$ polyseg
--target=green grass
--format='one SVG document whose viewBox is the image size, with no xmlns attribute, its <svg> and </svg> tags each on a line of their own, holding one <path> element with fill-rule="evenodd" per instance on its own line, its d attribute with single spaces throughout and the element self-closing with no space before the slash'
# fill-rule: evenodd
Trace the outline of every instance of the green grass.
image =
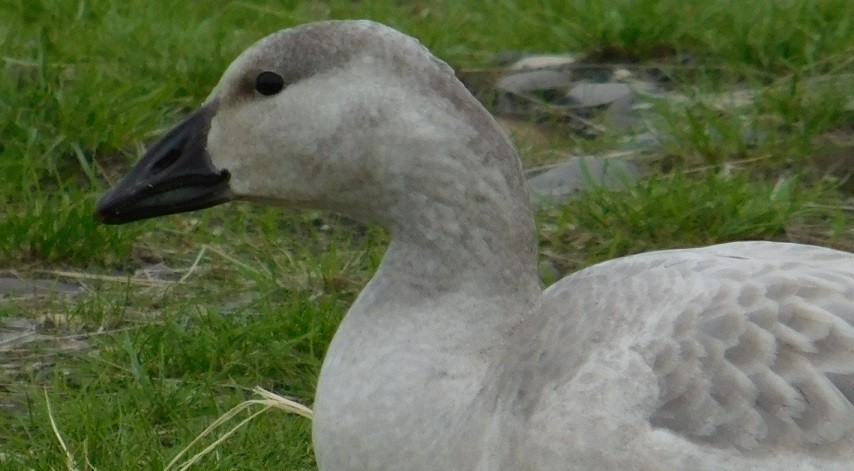
<svg viewBox="0 0 854 471">
<path fill-rule="evenodd" d="M 67 469 L 66 456 L 53 432 L 44 395 L 47 391 L 56 425 L 81 469 L 160 469 L 214 419 L 247 397 L 255 384 L 310 404 L 317 371 L 336 324 L 379 262 L 387 235 L 334 216 L 311 212 L 292 213 L 238 204 L 121 227 L 97 226 L 91 216 L 96 196 L 127 169 L 143 147 L 205 97 L 227 64 L 245 47 L 271 31 L 311 20 L 354 17 L 380 20 L 414 35 L 458 68 L 487 65 L 495 53 L 516 50 L 551 52 L 621 51 L 658 64 L 689 99 L 688 105 L 659 104 L 653 125 L 670 139 L 653 164 L 662 174 L 622 192 L 596 191 L 573 203 L 538 213 L 544 281 L 598 261 L 645 250 L 747 239 L 797 240 L 854 249 L 850 185 L 831 171 L 843 159 L 852 159 L 854 4 L 847 0 L 809 0 L 681 2 L 670 0 L 499 2 L 450 1 L 202 2 L 0 1 L 0 266 L 29 277 L 45 277 L 44 272 L 73 272 L 87 289 L 82 296 L 0 299 L 0 321 L 30 319 L 44 330 L 44 337 L 16 348 L 0 347 L 0 469 Z M 198 469 L 313 469 L 307 420 L 271 410 L 226 441 Z M 579 154 L 616 148 L 624 135 L 610 134 L 591 141 L 562 137 L 552 143 Z M 744 108 L 722 110 L 704 96 L 735 88 L 753 90 L 758 98 Z M 528 162 L 541 162 L 530 142 L 519 142 Z M 180 268 L 146 279 L 134 270 Z"/>
</svg>

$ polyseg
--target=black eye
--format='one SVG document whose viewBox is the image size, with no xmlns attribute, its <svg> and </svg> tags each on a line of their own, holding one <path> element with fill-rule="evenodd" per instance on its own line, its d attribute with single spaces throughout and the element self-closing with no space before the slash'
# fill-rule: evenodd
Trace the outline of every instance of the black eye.
<svg viewBox="0 0 854 471">
<path fill-rule="evenodd" d="M 284 81 L 282 77 L 274 72 L 264 71 L 257 76 L 255 84 L 255 89 L 261 94 L 267 96 L 273 95 L 279 93 L 284 87 Z"/>
</svg>

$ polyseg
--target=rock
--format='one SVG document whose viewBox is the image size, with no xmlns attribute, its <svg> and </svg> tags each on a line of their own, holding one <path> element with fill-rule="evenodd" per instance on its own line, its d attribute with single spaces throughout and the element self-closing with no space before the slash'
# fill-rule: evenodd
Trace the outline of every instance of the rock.
<svg viewBox="0 0 854 471">
<path fill-rule="evenodd" d="M 629 130 L 636 127 L 638 123 L 639 114 L 636 108 L 636 99 L 634 95 L 626 95 L 610 103 L 607 108 L 603 116 L 603 120 L 606 127 L 614 129 Z"/>
<path fill-rule="evenodd" d="M 586 108 L 608 105 L 622 100 L 633 99 L 634 93 L 631 87 L 627 84 L 615 82 L 607 83 L 579 83 L 575 85 L 569 90 L 568 95 L 573 105 Z"/>
<path fill-rule="evenodd" d="M 572 82 L 571 78 L 564 72 L 546 69 L 508 73 L 499 78 L 496 84 L 496 90 L 498 94 L 498 113 L 513 116 L 536 116 L 535 110 L 543 103 L 553 102 L 564 97 Z"/>
<path fill-rule="evenodd" d="M 567 90 L 573 83 L 570 77 L 564 72 L 553 70 L 531 70 L 507 74 L 499 78 L 496 87 L 499 91 L 521 94 L 536 91 L 555 90 Z"/>
<path fill-rule="evenodd" d="M 2 276 L 0 279 L 0 298 L 12 296 L 36 296 L 54 293 L 75 294 L 82 292 L 82 288 L 78 285 L 60 282 L 55 280 L 45 279 L 24 279 L 8 276 Z"/>
<path fill-rule="evenodd" d="M 574 55 L 562 54 L 560 55 L 537 55 L 524 57 L 518 60 L 509 67 L 510 70 L 525 70 L 549 68 L 550 69 L 558 69 L 569 66 L 575 63 L 577 59 Z"/>
<path fill-rule="evenodd" d="M 583 82 L 577 84 L 570 89 L 567 95 L 571 109 L 580 115 L 590 119 L 598 115 L 602 117 L 601 123 L 607 128 L 623 130 L 629 130 L 637 128 L 643 113 L 651 108 L 651 104 L 643 100 L 643 96 L 650 96 L 657 93 L 655 85 L 643 82 L 638 82 L 630 84 L 617 82 L 595 83 Z"/>
<path fill-rule="evenodd" d="M 21 346 L 38 340 L 37 323 L 30 319 L 13 317 L 4 319 L 0 324 L 0 352 L 6 352 L 20 348 Z"/>
<path fill-rule="evenodd" d="M 628 152 L 636 154 L 655 152 L 660 150 L 668 139 L 664 135 L 648 131 L 628 136 L 621 139 L 617 152 Z"/>
<path fill-rule="evenodd" d="M 571 157 L 565 162 L 552 166 L 534 175 L 528 177 L 527 181 L 532 198 L 536 204 L 545 205 L 569 202 L 581 193 L 590 189 L 601 187 L 611 189 L 623 188 L 639 179 L 643 170 L 635 163 L 629 160 L 621 158 L 604 158 L 597 156 Z"/>
<path fill-rule="evenodd" d="M 172 268 L 162 262 L 148 265 L 135 270 L 133 276 L 135 278 L 156 281 L 160 281 L 179 280 L 185 273 L 187 269 L 179 268 Z"/>
</svg>

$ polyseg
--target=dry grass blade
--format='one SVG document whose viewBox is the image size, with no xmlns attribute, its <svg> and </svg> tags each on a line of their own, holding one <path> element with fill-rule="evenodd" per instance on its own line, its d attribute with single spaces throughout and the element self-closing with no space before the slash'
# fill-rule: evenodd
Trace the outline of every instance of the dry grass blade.
<svg viewBox="0 0 854 471">
<path fill-rule="evenodd" d="M 201 459 L 213 450 L 244 425 L 252 420 L 257 416 L 269 409 L 270 405 L 251 414 L 250 416 L 242 420 L 212 443 L 180 466 L 176 471 L 185 471 L 191 467 Z M 197 443 L 198 439 L 206 435 L 215 428 L 234 417 L 228 413 L 216 421 L 201 434 L 193 443 Z M 246 404 L 246 407 L 239 407 L 235 414 L 241 411 L 252 404 Z"/>
<path fill-rule="evenodd" d="M 254 387 L 253 392 L 259 395 L 264 399 L 251 399 L 238 404 L 220 417 L 199 434 L 195 439 L 176 455 L 164 469 L 164 471 L 186 471 L 195 464 L 203 457 L 208 454 L 243 426 L 259 415 L 273 407 L 311 419 L 312 411 L 308 407 L 278 395 L 259 387 Z M 238 414 L 254 405 L 260 405 L 264 407 L 253 413 L 239 422 L 223 434 L 212 443 L 183 463 L 178 465 L 178 461 L 194 446 L 216 429 L 233 418 Z"/>
<path fill-rule="evenodd" d="M 848 212 L 854 212 L 854 204 L 850 205 L 832 205 L 812 203 L 808 203 L 804 206 L 811 208 L 821 209 L 836 210 Z"/>
<path fill-rule="evenodd" d="M 186 271 L 186 272 L 178 281 L 178 283 L 183 283 L 195 272 L 199 265 L 203 257 L 208 249 L 208 245 L 203 245 L 190 267 Z"/>
<path fill-rule="evenodd" d="M 120 276 L 100 275 L 82 272 L 74 272 L 62 270 L 33 270 L 34 272 L 39 273 L 49 274 L 57 277 L 79 279 L 103 281 L 121 283 L 127 283 L 152 286 L 160 286 L 175 283 L 171 281 L 168 281 L 136 278 L 125 276 Z"/>
<path fill-rule="evenodd" d="M 220 256 L 224 259 L 239 266 L 244 269 L 255 272 L 259 271 L 251 267 L 230 256 L 221 250 L 209 245 L 205 244 L 200 249 L 192 264 L 185 270 L 180 270 L 185 272 L 177 281 L 153 279 L 134 276 L 125 276 L 103 275 L 81 272 L 76 272 L 64 270 L 43 270 L 37 269 L 33 272 L 48 274 L 56 277 L 83 280 L 90 280 L 111 282 L 118 283 L 126 283 L 150 286 L 161 286 L 184 282 L 192 276 L 198 268 L 205 254 L 209 251 Z"/>
<path fill-rule="evenodd" d="M 97 468 L 90 462 L 89 458 L 88 445 L 88 441 L 84 441 L 84 456 L 85 462 L 87 469 L 90 469 L 94 471 L 97 471 Z"/>
<path fill-rule="evenodd" d="M 271 392 L 260 387 L 256 386 L 253 390 L 253 392 L 265 398 L 264 402 L 256 400 L 258 404 L 263 404 L 280 409 L 302 416 L 311 420 L 313 417 L 313 413 L 311 409 L 301 404 Z"/>
<path fill-rule="evenodd" d="M 60 433 L 54 418 L 46 387 L 44 391 L 46 407 L 51 426 L 55 436 L 66 456 L 66 466 L 69 471 L 77 471 L 75 460 L 65 443 Z"/>
<path fill-rule="evenodd" d="M 185 282 L 198 268 L 204 256 L 208 251 L 219 256 L 225 260 L 243 269 L 253 273 L 259 273 L 259 270 L 242 262 L 226 253 L 222 250 L 208 244 L 204 244 L 201 248 L 190 267 L 186 271 L 186 272 L 178 281 L 178 283 Z"/>
</svg>

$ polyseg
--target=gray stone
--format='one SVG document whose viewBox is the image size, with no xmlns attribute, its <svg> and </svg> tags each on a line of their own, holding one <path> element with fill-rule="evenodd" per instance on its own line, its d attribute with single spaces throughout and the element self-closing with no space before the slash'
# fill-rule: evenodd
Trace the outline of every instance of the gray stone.
<svg viewBox="0 0 854 471">
<path fill-rule="evenodd" d="M 558 69 L 570 66 L 575 63 L 577 59 L 575 56 L 567 54 L 562 54 L 558 55 L 537 55 L 524 57 L 518 60 L 509 67 L 512 70 L 519 70 L 542 69 L 547 68 L 554 69 Z"/>
<path fill-rule="evenodd" d="M 629 130 L 635 128 L 638 124 L 639 118 L 639 114 L 635 107 L 636 99 L 634 95 L 625 95 L 610 103 L 603 116 L 604 123 L 608 128 L 623 130 Z"/>
<path fill-rule="evenodd" d="M 563 89 L 567 89 L 572 85 L 572 81 L 569 75 L 560 71 L 544 69 L 545 70 L 532 70 L 516 72 L 507 74 L 501 77 L 496 84 L 496 88 L 500 91 L 518 94 L 537 91 Z"/>
<path fill-rule="evenodd" d="M 620 140 L 620 144 L 617 150 L 619 152 L 631 152 L 636 154 L 654 152 L 660 150 L 668 139 L 661 134 L 656 133 L 649 131 L 639 133 L 624 137 Z"/>
<path fill-rule="evenodd" d="M 568 97 L 572 100 L 573 104 L 580 107 L 595 107 L 607 105 L 620 101 L 632 103 L 635 94 L 631 87 L 623 83 L 611 82 L 609 83 L 579 83 L 572 87 L 568 93 Z"/>
<path fill-rule="evenodd" d="M 0 298 L 11 296 L 32 296 L 45 295 L 53 293 L 60 293 L 69 294 L 82 292 L 82 288 L 78 285 L 60 282 L 55 280 L 45 279 L 23 279 L 15 277 L 3 276 L 0 279 Z"/>
<path fill-rule="evenodd" d="M 528 177 L 527 181 L 532 198 L 537 203 L 543 205 L 569 202 L 583 192 L 593 188 L 600 188 L 616 189 L 623 188 L 639 179 L 643 171 L 639 165 L 629 160 L 621 158 L 604 158 L 597 156 L 573 157 L 562 163 L 547 168 L 542 171 Z"/>
</svg>

